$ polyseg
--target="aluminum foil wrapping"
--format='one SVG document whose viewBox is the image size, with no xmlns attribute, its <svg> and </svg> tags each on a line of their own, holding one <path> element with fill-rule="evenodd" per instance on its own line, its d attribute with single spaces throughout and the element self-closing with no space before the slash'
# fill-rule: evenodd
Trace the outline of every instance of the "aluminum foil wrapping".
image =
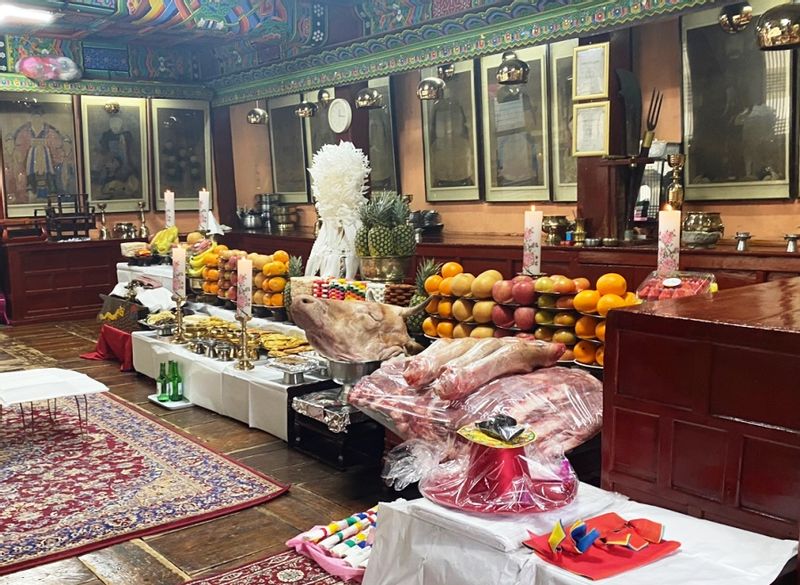
<svg viewBox="0 0 800 585">
<path fill-rule="evenodd" d="M 339 390 L 325 390 L 293 398 L 292 407 L 295 412 L 321 422 L 326 425 L 331 432 L 338 433 L 346 432 L 350 424 L 366 420 L 366 416 L 353 406 L 341 402 L 339 398 Z"/>
</svg>

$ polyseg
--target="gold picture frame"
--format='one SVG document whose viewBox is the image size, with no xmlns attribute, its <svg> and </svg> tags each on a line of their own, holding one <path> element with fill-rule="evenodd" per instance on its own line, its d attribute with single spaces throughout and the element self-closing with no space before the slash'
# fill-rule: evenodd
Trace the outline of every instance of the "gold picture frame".
<svg viewBox="0 0 800 585">
<path fill-rule="evenodd" d="M 610 43 L 605 42 L 595 44 L 578 46 L 573 49 L 573 69 L 572 100 L 577 101 L 607 98 L 609 90 L 609 61 Z"/>
<path fill-rule="evenodd" d="M 274 192 L 281 194 L 283 203 L 309 203 L 309 197 L 304 125 L 294 112 L 301 101 L 301 96 L 297 94 L 268 99 L 271 165 Z"/>
<path fill-rule="evenodd" d="M 573 122 L 574 126 L 572 150 L 575 157 L 603 156 L 609 155 L 609 134 L 610 102 L 606 100 L 599 102 L 577 103 L 573 105 Z"/>
<path fill-rule="evenodd" d="M 547 131 L 548 117 L 547 96 L 547 49 L 544 45 L 515 50 L 516 57 L 529 65 L 528 83 L 513 85 L 502 85 L 497 81 L 496 73 L 503 60 L 501 54 L 488 56 L 481 59 L 481 101 L 483 117 L 483 136 L 485 200 L 489 202 L 532 201 L 547 201 L 550 196 L 550 137 Z"/>
</svg>

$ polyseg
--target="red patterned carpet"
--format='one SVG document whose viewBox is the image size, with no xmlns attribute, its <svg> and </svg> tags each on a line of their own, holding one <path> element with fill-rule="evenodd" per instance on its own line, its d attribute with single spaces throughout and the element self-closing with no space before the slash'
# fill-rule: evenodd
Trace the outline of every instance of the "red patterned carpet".
<svg viewBox="0 0 800 585">
<path fill-rule="evenodd" d="M 346 585 L 343 581 L 326 573 L 313 561 L 291 550 L 267 558 L 215 576 L 189 582 L 185 585 L 283 585 L 287 584 L 302 585 Z"/>
<path fill-rule="evenodd" d="M 23 430 L 18 411 L 5 410 L 0 426 L 0 575 L 107 546 L 114 543 L 195 523 L 265 502 L 285 492 L 288 488 L 219 454 L 180 432 L 167 427 L 110 395 L 89 397 L 89 424 L 84 434 L 80 434 L 74 400 L 59 400 L 56 421 L 49 420 L 46 408 L 38 407 L 33 432 Z"/>
</svg>

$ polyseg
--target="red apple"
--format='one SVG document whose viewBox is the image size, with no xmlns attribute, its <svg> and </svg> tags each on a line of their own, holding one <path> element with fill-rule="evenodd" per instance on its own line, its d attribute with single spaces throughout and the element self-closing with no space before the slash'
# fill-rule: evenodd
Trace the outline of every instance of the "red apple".
<svg viewBox="0 0 800 585">
<path fill-rule="evenodd" d="M 510 303 L 513 299 L 512 291 L 514 284 L 512 281 L 506 280 L 501 280 L 496 282 L 495 282 L 492 288 L 492 298 L 499 303 Z"/>
<path fill-rule="evenodd" d="M 577 292 L 591 288 L 591 283 L 588 279 L 583 277 L 573 279 Z"/>
<path fill-rule="evenodd" d="M 535 325 L 535 318 L 536 312 L 534 308 L 530 307 L 523 307 L 515 308 L 514 315 L 514 320 L 517 327 L 524 331 L 529 331 L 533 329 Z"/>
<path fill-rule="evenodd" d="M 512 298 L 515 303 L 522 305 L 533 305 L 536 296 L 533 280 L 528 280 L 515 283 L 512 288 Z"/>
<path fill-rule="evenodd" d="M 512 280 L 513 283 L 524 282 L 533 282 L 534 280 L 533 278 L 527 275 L 516 275 Z"/>
<path fill-rule="evenodd" d="M 492 321 L 496 326 L 506 328 L 514 326 L 515 319 L 514 314 L 514 308 L 497 304 L 492 307 L 491 314 Z"/>
</svg>

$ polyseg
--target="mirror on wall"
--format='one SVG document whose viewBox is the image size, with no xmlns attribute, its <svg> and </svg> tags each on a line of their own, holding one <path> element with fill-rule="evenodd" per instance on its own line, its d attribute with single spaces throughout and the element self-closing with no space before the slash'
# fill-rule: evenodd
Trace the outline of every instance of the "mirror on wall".
<svg viewBox="0 0 800 585">
<path fill-rule="evenodd" d="M 302 119 L 297 116 L 295 111 L 301 102 L 299 94 L 268 99 L 270 143 L 274 191 L 282 194 L 283 201 L 289 203 L 305 203 L 309 202 L 305 152 L 304 130 Z"/>
<path fill-rule="evenodd" d="M 687 157 L 685 169 L 686 198 L 694 200 L 780 198 L 789 196 L 789 147 L 791 120 L 791 51 L 760 51 L 753 36 L 746 31 L 738 34 L 727 34 L 718 24 L 719 9 L 715 8 L 686 15 L 682 20 L 684 146 Z M 753 1 L 754 20 L 766 10 L 782 1 Z"/>
<path fill-rule="evenodd" d="M 394 120 L 391 85 L 389 76 L 370 80 L 367 87 L 374 89 L 380 94 L 379 104 L 368 108 L 369 126 L 368 134 L 369 146 L 369 158 L 371 167 L 370 184 L 373 191 L 379 190 L 396 191 L 400 190 L 398 177 Z"/>
<path fill-rule="evenodd" d="M 49 197 L 59 194 L 74 194 L 79 192 L 79 174 L 77 166 L 76 144 L 73 110 L 73 100 L 72 96 L 7 93 L 0 100 L 0 136 L 2 140 L 3 174 L 6 210 L 8 217 L 24 217 L 33 215 L 35 209 L 44 207 Z"/>
<path fill-rule="evenodd" d="M 481 60 L 484 176 L 486 181 L 485 195 L 486 201 L 525 201 L 549 199 L 549 137 L 547 131 L 547 75 L 546 46 L 539 46 L 514 51 L 516 58 L 528 65 L 528 77 L 526 83 L 504 84 L 498 83 L 497 74 L 503 60 L 503 55 L 492 55 Z"/>
<path fill-rule="evenodd" d="M 472 60 L 453 64 L 453 74 L 444 80 L 446 84 L 442 98 L 434 100 L 423 100 L 422 109 L 426 188 L 428 201 L 468 201 L 480 199 L 479 166 L 477 137 L 478 133 L 476 94 L 475 65 Z M 437 76 L 437 69 L 431 68 L 422 71 L 421 75 L 423 79 Z"/>
<path fill-rule="evenodd" d="M 573 108 L 572 93 L 573 59 L 574 48 L 578 46 L 578 39 L 565 40 L 549 45 L 549 70 L 550 74 L 549 95 L 552 165 L 552 199 L 557 202 L 572 202 L 577 200 L 577 162 L 572 153 L 572 124 Z"/>
</svg>

